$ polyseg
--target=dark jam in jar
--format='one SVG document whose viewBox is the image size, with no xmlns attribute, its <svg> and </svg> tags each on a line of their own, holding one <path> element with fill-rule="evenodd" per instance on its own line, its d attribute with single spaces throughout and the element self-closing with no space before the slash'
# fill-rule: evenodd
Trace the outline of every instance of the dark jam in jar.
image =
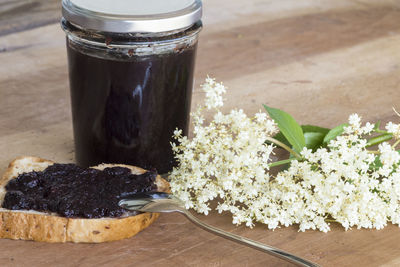
<svg viewBox="0 0 400 267">
<path fill-rule="evenodd" d="M 73 122 L 77 164 L 84 166 L 92 166 L 101 163 L 127 163 L 149 169 L 155 168 L 160 173 L 165 173 L 171 170 L 174 164 L 171 146 L 173 131 L 178 128 L 183 130 L 183 134 L 187 135 L 197 40 L 185 43 L 173 44 L 163 47 L 163 42 L 187 36 L 189 31 L 196 32 L 202 25 L 195 25 L 181 33 L 157 38 L 141 37 L 132 41 L 145 44 L 139 47 L 143 50 L 127 49 L 122 52 L 115 49 L 94 49 L 78 42 L 72 38 L 67 38 L 67 50 L 68 56 Z M 123 37 L 116 35 L 112 36 L 94 36 L 93 39 L 98 38 L 111 47 L 113 43 L 119 43 Z M 66 25 L 71 29 L 71 25 Z"/>
</svg>

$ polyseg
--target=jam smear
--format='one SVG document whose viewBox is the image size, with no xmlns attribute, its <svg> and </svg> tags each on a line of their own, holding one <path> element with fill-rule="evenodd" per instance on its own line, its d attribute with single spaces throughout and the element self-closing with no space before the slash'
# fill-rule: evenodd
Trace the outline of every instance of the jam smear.
<svg viewBox="0 0 400 267">
<path fill-rule="evenodd" d="M 120 217 L 127 211 L 117 205 L 119 200 L 130 196 L 137 193 L 153 191 L 157 189 L 155 182 L 157 173 L 152 171 L 137 175 L 131 173 L 130 169 L 122 167 L 114 167 L 106 168 L 102 171 L 91 168 L 83 168 L 73 164 L 54 164 L 41 171 L 36 171 L 20 174 L 17 178 L 10 180 L 6 186 L 6 196 L 1 207 L 12 210 L 33 210 L 47 212 L 53 212 L 64 217 L 92 218 L 113 217 Z"/>
</svg>

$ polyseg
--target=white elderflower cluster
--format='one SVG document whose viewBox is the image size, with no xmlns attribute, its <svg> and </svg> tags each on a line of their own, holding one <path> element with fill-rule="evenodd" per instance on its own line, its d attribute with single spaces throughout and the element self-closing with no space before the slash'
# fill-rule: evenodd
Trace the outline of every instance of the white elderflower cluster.
<svg viewBox="0 0 400 267">
<path fill-rule="evenodd" d="M 273 152 L 274 146 L 264 142 L 276 132 L 276 124 L 264 113 L 258 113 L 251 119 L 241 110 L 233 110 L 226 115 L 217 109 L 223 105 L 222 94 L 226 91 L 223 85 L 208 78 L 202 88 L 206 93 L 205 106 L 201 106 L 193 115 L 194 137 L 190 140 L 179 130 L 174 131 L 178 145 L 171 143 L 179 164 L 170 175 L 172 192 L 185 203 L 187 207 L 207 215 L 210 210 L 210 202 L 215 199 L 217 203 L 216 209 L 220 212 L 229 211 L 232 215 L 234 224 L 244 223 L 251 228 L 256 221 L 265 224 L 271 229 L 298 224 L 301 231 L 316 229 L 325 232 L 330 230 L 329 223 L 333 221 L 340 223 L 346 230 L 352 227 L 382 229 L 389 222 L 400 225 L 400 154 L 388 143 L 381 143 L 376 153 L 367 150 L 367 137 L 374 129 L 374 125 L 370 123 L 362 125 L 360 117 L 356 114 L 349 115 L 349 126 L 344 128 L 344 132 L 335 139 L 330 141 L 327 147 L 317 149 L 315 152 L 305 148 L 301 152 L 302 160 L 292 160 L 289 169 L 279 172 L 274 178 L 269 172 L 270 156 Z M 385 127 L 396 139 L 400 139 L 400 126 L 389 122 Z M 205 124 L 201 111 L 205 108 L 216 111 L 210 124 Z M 375 165 L 375 153 L 379 155 L 380 165 Z"/>
<path fill-rule="evenodd" d="M 226 93 L 226 90 L 222 83 L 218 83 L 214 81 L 216 80 L 208 77 L 205 82 L 202 86 L 203 91 L 206 93 L 205 104 L 205 106 L 209 109 L 217 108 L 223 106 L 223 99 L 222 94 Z"/>
<path fill-rule="evenodd" d="M 354 114 L 349 117 L 349 127 L 345 128 L 345 133 L 329 143 L 327 148 L 320 148 L 315 152 L 305 149 L 301 153 L 304 158 L 303 162 L 293 161 L 289 169 L 279 173 L 276 178 L 271 184 L 271 189 L 279 194 L 274 200 L 274 204 L 270 204 L 267 209 L 271 206 L 279 212 L 276 220 L 268 223 L 271 229 L 279 223 L 286 226 L 295 223 L 300 225 L 300 230 L 315 229 L 325 232 L 329 231 L 329 221 L 335 221 L 341 224 L 346 229 L 353 227 L 382 229 L 389 222 L 400 224 L 400 172 L 397 168 L 400 162 L 400 154 L 388 143 L 379 144 L 380 159 L 382 166 L 376 169 L 371 168 L 375 160 L 375 155 L 366 149 L 367 141 L 363 136 L 372 132 L 373 128 L 369 122 L 361 128 L 361 121 L 358 115 Z"/>
<path fill-rule="evenodd" d="M 389 187 L 397 183 L 400 187 L 400 180 L 393 176 L 388 176 L 383 180 L 379 174 L 385 165 L 374 172 L 370 168 L 376 157 L 366 149 L 367 141 L 361 135 L 370 133 L 372 129 L 369 123 L 362 127 L 358 115 L 354 114 L 349 117 L 350 126 L 345 128 L 345 133 L 329 143 L 327 148 L 321 148 L 313 153 L 305 148 L 301 153 L 304 158 L 303 162 L 293 161 L 289 169 L 278 174 L 275 181 L 270 187 L 282 194 L 274 201 L 280 205 L 276 208 L 282 213 L 278 217 L 281 224 L 288 225 L 298 222 L 301 231 L 308 229 L 316 229 L 326 232 L 330 229 L 328 221 L 332 220 L 342 224 L 347 229 L 354 226 L 358 227 L 382 229 L 389 220 L 393 220 L 393 216 L 399 209 L 400 191 L 396 192 Z M 388 205 L 387 199 L 395 199 L 396 206 Z M 388 155 L 393 152 L 389 144 L 385 144 Z M 393 171 L 393 160 L 388 166 Z"/>
<path fill-rule="evenodd" d="M 396 139 L 400 139 L 400 125 L 392 123 L 393 122 L 388 122 L 390 123 L 387 123 L 386 127 L 385 127 L 390 134 L 391 132 Z"/>
<path fill-rule="evenodd" d="M 210 209 L 208 202 L 216 198 L 221 201 L 216 208 L 220 211 L 230 211 L 234 216 L 234 220 L 238 223 L 244 222 L 248 225 L 252 226 L 252 218 L 245 214 L 245 209 L 240 207 L 249 205 L 258 198 L 261 192 L 268 188 L 269 179 L 268 168 L 268 162 L 274 146 L 265 143 L 266 137 L 273 135 L 276 131 L 276 127 L 273 121 L 268 118 L 265 113 L 257 113 L 254 118 L 248 117 L 241 109 L 232 111 L 227 114 L 223 114 L 218 109 L 222 104 L 222 94 L 226 91 L 222 83 L 217 83 L 209 77 L 202 87 L 206 94 L 206 108 L 216 110 L 212 123 L 205 125 L 201 114 L 202 106 L 192 115 L 194 127 L 192 141 L 182 136 L 180 130 L 175 131 L 175 137 L 180 145 L 172 144 L 179 166 L 173 170 L 170 176 L 172 190 L 175 195 L 185 202 L 187 208 L 192 208 L 199 212 L 207 214 Z"/>
</svg>

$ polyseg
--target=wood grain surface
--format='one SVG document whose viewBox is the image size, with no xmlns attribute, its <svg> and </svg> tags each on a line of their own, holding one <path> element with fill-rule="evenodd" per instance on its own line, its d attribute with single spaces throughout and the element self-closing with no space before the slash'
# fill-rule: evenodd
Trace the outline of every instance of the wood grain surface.
<svg viewBox="0 0 400 267">
<path fill-rule="evenodd" d="M 400 108 L 400 2 L 395 0 L 273 0 L 204 0 L 204 27 L 200 39 L 196 69 L 196 88 L 203 81 L 207 74 L 224 82 L 228 89 L 224 111 L 237 107 L 251 114 L 260 110 L 263 103 L 289 111 L 301 124 L 314 124 L 331 127 L 346 120 L 350 113 L 358 112 L 366 120 L 399 121 L 391 107 Z M 59 19 L 59 1 L 14 1 L 2 0 L 0 4 L 0 161 L 0 171 L 4 171 L 8 163 L 16 156 L 33 155 L 61 162 L 74 162 L 74 154 L 64 34 L 58 23 L 36 28 Z M 100 244 L 50 244 L 22 241 L 0 240 L 0 266 L 292 266 L 283 261 L 212 235 L 196 227 L 179 215 L 163 214 L 157 222 L 134 238 L 116 242 Z M 229 214 L 196 215 L 207 223 L 291 252 L 325 266 L 400 266 L 400 228 L 389 224 L 384 230 L 345 230 L 334 224 L 328 234 L 313 231 L 299 232 L 297 226 L 271 231 L 261 224 L 252 229 L 232 225 Z M 203 94 L 195 88 L 192 108 L 202 100 Z"/>
<path fill-rule="evenodd" d="M 59 21 L 61 17 L 61 0 L 0 0 L 0 36 L 12 33 L 50 24 Z"/>
</svg>

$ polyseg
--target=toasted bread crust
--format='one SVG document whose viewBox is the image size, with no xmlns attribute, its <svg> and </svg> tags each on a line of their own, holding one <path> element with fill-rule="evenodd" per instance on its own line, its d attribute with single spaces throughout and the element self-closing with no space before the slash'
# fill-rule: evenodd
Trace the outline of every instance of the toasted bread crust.
<svg viewBox="0 0 400 267">
<path fill-rule="evenodd" d="M 121 218 L 104 218 L 94 219 L 68 218 L 42 212 L 22 210 L 17 211 L 0 208 L 0 238 L 30 240 L 46 242 L 74 242 L 95 243 L 113 241 L 131 237 L 150 225 L 160 215 L 156 213 L 143 213 L 138 215 Z M 6 193 L 5 185 L 12 179 L 24 172 L 45 170 L 44 169 L 55 162 L 35 157 L 19 157 L 10 163 L 8 168 L 0 180 L 0 205 L 2 202 Z M 101 169 L 114 166 L 128 167 L 135 174 L 140 174 L 146 171 L 138 167 L 119 164 L 102 164 L 92 168 Z M 169 192 L 169 183 L 158 175 L 156 181 L 158 191 L 163 192 Z"/>
</svg>

